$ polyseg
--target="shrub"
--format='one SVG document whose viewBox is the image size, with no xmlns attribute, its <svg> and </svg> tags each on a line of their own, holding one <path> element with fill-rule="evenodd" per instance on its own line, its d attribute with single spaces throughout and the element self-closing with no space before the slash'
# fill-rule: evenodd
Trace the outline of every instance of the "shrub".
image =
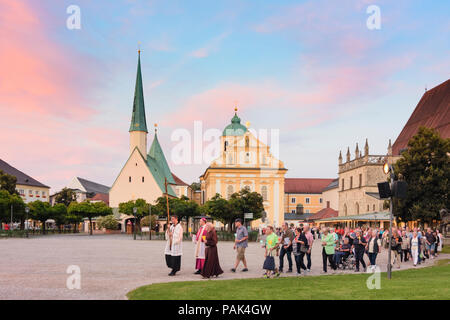
<svg viewBox="0 0 450 320">
<path fill-rule="evenodd" d="M 99 228 L 104 228 L 110 230 L 117 230 L 119 224 L 113 215 L 106 215 L 108 216 L 100 217 L 97 220 L 97 224 Z"/>
</svg>

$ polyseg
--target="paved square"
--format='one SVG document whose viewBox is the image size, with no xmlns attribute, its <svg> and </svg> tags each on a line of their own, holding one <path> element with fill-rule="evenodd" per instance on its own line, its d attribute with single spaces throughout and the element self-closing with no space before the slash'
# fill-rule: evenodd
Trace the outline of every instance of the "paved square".
<svg viewBox="0 0 450 320">
<path fill-rule="evenodd" d="M 200 276 L 193 274 L 195 262 L 193 242 L 184 241 L 181 271 L 176 277 L 168 277 L 169 269 L 165 266 L 164 253 L 165 241 L 134 240 L 128 235 L 98 235 L 72 234 L 70 235 L 54 235 L 25 239 L 0 239 L 1 254 L 0 265 L 0 299 L 126 299 L 126 293 L 139 286 L 159 282 L 196 280 L 203 281 Z M 218 248 L 220 261 L 224 274 L 218 279 L 248 278 L 261 277 L 264 252 L 259 243 L 250 243 L 246 253 L 250 271 L 246 273 L 239 271 L 233 274 L 230 270 L 236 260 L 232 242 L 219 242 Z M 66 272 L 69 265 L 78 265 L 81 270 L 81 289 L 68 289 L 65 282 L 69 276 Z M 312 275 L 319 275 L 322 268 L 321 247 L 316 240 L 312 255 Z M 384 272 L 386 268 L 387 253 L 384 249 L 377 261 Z M 411 262 L 402 264 L 402 269 L 412 267 Z M 430 261 L 424 265 L 431 265 Z"/>
</svg>

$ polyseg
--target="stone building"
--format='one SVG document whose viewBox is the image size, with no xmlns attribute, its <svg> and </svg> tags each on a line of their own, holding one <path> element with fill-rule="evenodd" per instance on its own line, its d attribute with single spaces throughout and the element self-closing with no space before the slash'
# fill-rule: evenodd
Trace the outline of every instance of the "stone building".
<svg viewBox="0 0 450 320">
<path fill-rule="evenodd" d="M 284 177 L 287 170 L 284 166 L 283 162 L 273 156 L 270 151 L 270 148 L 249 131 L 247 127 L 241 124 L 241 120 L 237 115 L 237 109 L 235 109 L 235 114 L 228 126 L 224 130 L 220 140 L 221 146 L 221 153 L 218 158 L 213 161 L 200 178 L 201 188 L 201 204 L 212 198 L 217 193 L 227 200 L 234 193 L 246 188 L 261 194 L 264 200 L 264 207 L 267 215 L 267 219 L 266 223 L 276 226 L 280 226 L 284 220 Z M 259 226 L 261 219 L 252 223 L 253 227 Z"/>
<path fill-rule="evenodd" d="M 339 208 L 339 180 L 340 179 L 336 178 L 328 185 L 322 190 L 323 208 L 329 208 L 333 209 L 337 211 Z"/>
<path fill-rule="evenodd" d="M 383 208 L 383 200 L 378 199 L 378 188 L 377 183 L 386 181 L 387 177 L 383 171 L 383 166 L 386 161 L 392 162 L 392 149 L 390 140 L 387 155 L 370 155 L 368 141 L 366 140 L 363 154 L 359 149 L 358 143 L 356 146 L 354 159 L 352 160 L 349 148 L 347 149 L 346 162 L 343 161 L 342 153 L 339 154 L 339 184 L 338 188 L 339 200 L 339 217 L 364 214 L 369 213 L 385 211 Z"/>
</svg>

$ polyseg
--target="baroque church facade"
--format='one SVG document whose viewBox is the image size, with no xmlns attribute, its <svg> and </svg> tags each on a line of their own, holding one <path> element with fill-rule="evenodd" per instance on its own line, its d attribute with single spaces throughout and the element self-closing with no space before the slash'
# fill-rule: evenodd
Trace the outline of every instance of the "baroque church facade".
<svg viewBox="0 0 450 320">
<path fill-rule="evenodd" d="M 176 192 L 177 184 L 171 172 L 158 139 L 156 127 L 152 144 L 147 153 L 147 142 L 148 132 L 145 111 L 142 77 L 141 72 L 140 53 L 139 51 L 135 91 L 131 122 L 129 130 L 130 142 L 129 157 L 113 184 L 109 192 L 109 199 L 111 208 L 118 208 L 120 203 L 141 198 L 150 203 L 154 204 L 158 197 L 165 195 L 167 187 L 167 194 L 171 197 L 176 197 Z"/>
<path fill-rule="evenodd" d="M 265 223 L 279 227 L 284 221 L 284 189 L 286 169 L 283 162 L 276 158 L 271 154 L 269 146 L 265 144 L 249 131 L 247 127 L 241 124 L 241 120 L 237 114 L 236 108 L 235 113 L 229 125 L 225 128 L 221 137 L 221 152 L 218 158 L 214 160 L 200 177 L 201 189 L 201 204 L 218 194 L 227 200 L 234 193 L 246 188 L 252 191 L 262 194 L 266 217 Z M 262 221 L 258 220 L 252 223 L 253 228 L 259 225 Z"/>
</svg>

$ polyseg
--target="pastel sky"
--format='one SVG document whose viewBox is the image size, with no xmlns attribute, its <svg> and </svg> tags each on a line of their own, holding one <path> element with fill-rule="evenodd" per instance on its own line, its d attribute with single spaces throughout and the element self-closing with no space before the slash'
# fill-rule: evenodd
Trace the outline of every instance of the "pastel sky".
<svg viewBox="0 0 450 320">
<path fill-rule="evenodd" d="M 243 123 L 249 120 L 253 129 L 280 129 L 280 156 L 288 170 L 287 177 L 337 177 L 337 156 L 349 146 L 353 157 L 356 143 L 361 147 L 368 137 L 371 154 L 385 154 L 389 138 L 395 140 L 426 88 L 431 88 L 448 79 L 450 72 L 450 2 L 405 0 L 279 1 L 216 1 L 60 0 L 34 1 L 0 0 L 0 158 L 58 191 L 76 175 L 110 186 L 128 157 L 129 127 L 136 73 L 138 41 L 143 51 L 141 58 L 148 126 L 159 125 L 158 135 L 174 173 L 187 182 L 197 181 L 208 164 L 173 165 L 170 152 L 177 143 L 170 140 L 174 130 L 182 128 L 192 132 L 194 120 L 202 121 L 203 129 L 214 128 L 222 130 L 230 121 L 236 103 Z M 70 30 L 66 27 L 67 7 L 74 4 L 81 8 L 81 30 Z M 381 30 L 369 30 L 366 25 L 368 5 L 378 5 L 381 13 Z"/>
</svg>

